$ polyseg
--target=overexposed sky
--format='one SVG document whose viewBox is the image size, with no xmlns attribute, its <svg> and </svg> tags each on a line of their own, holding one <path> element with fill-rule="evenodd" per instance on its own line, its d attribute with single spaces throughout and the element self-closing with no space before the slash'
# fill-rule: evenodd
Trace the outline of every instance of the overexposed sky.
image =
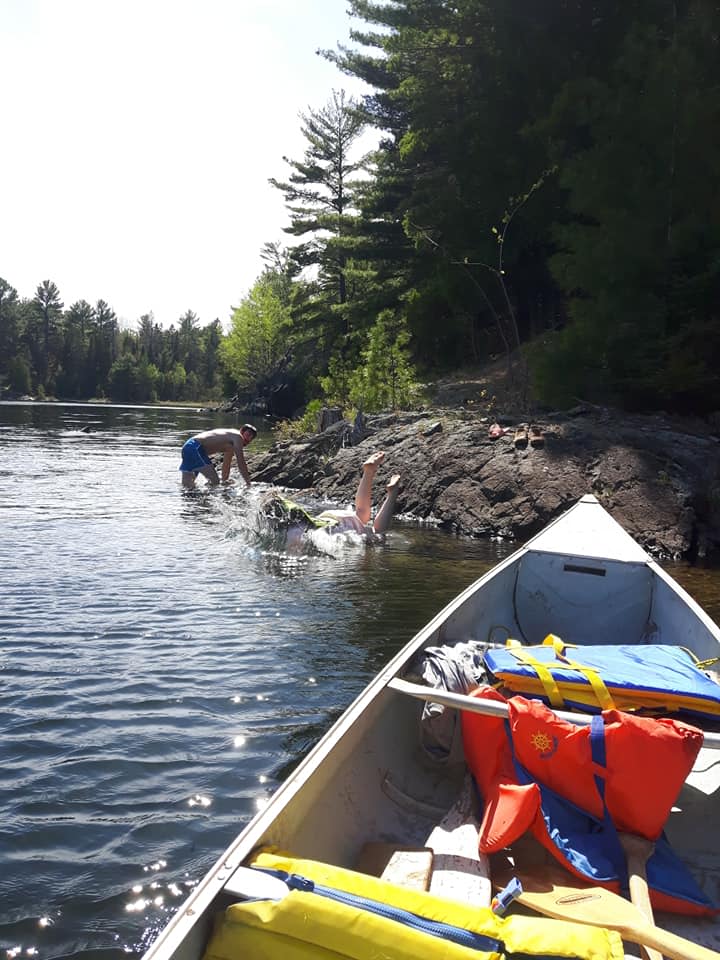
<svg viewBox="0 0 720 960">
<path fill-rule="evenodd" d="M 247 292 L 263 267 L 258 252 L 266 241 L 289 242 L 282 229 L 288 222 L 282 195 L 268 184 L 269 176 L 285 179 L 289 170 L 282 157 L 301 159 L 305 146 L 297 113 L 324 106 L 335 87 L 356 96 L 368 89 L 314 53 L 349 41 L 350 17 L 342 0 L 0 0 L 0 88 L 3 92 L 0 161 L 0 276 L 17 289 L 19 297 L 32 297 L 40 281 L 55 281 L 66 307 L 78 299 L 107 301 L 124 325 L 132 325 L 148 312 L 165 328 L 191 308 L 204 325 L 219 317 L 226 329 L 231 310 Z"/>
</svg>

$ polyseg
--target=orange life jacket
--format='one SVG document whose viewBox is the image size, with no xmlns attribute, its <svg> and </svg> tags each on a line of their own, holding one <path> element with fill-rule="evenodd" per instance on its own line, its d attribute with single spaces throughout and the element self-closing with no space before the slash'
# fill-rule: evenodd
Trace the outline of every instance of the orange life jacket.
<svg viewBox="0 0 720 960">
<path fill-rule="evenodd" d="M 560 719 L 541 702 L 513 696 L 508 702 L 509 720 L 462 711 L 464 752 L 485 804 L 478 845 L 484 854 L 501 850 L 528 830 L 569 870 L 583 879 L 617 890 L 626 879 L 625 860 L 617 838 L 617 829 L 636 833 L 656 841 L 656 853 L 648 860 L 647 873 L 654 907 L 684 913 L 714 913 L 714 909 L 662 835 L 663 826 L 702 744 L 703 732 L 678 720 L 646 718 L 611 710 L 593 719 L 593 727 L 579 727 Z M 503 697 L 491 687 L 482 687 L 473 695 L 505 702 Z"/>
</svg>

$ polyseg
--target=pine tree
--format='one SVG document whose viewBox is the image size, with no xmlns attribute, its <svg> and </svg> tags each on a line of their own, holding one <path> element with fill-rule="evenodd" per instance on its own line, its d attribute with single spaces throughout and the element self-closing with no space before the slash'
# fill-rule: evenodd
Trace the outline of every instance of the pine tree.
<svg viewBox="0 0 720 960">
<path fill-rule="evenodd" d="M 308 144 L 302 161 L 283 158 L 292 170 L 287 182 L 271 178 L 270 183 L 283 192 L 291 219 L 286 231 L 296 237 L 307 238 L 290 250 L 297 267 L 315 269 L 316 277 L 309 300 L 304 297 L 295 313 L 302 324 L 320 327 L 324 338 L 330 342 L 349 332 L 344 306 L 349 296 L 347 272 L 356 220 L 356 188 L 351 178 L 362 166 L 361 161 L 352 160 L 352 149 L 363 128 L 363 122 L 357 111 L 357 104 L 342 91 L 333 91 L 331 100 L 321 109 L 301 114 L 301 130 Z"/>
</svg>

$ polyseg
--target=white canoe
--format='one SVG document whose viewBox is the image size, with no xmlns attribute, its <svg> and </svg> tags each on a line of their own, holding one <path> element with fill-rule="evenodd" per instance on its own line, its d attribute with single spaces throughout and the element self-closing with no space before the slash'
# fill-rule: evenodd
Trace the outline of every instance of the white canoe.
<svg viewBox="0 0 720 960">
<path fill-rule="evenodd" d="M 720 629 L 591 496 L 586 496 L 529 542 L 460 594 L 404 647 L 358 697 L 218 860 L 146 952 L 144 960 L 201 960 L 215 915 L 236 898 L 237 870 L 259 846 L 274 845 L 303 857 L 353 869 L 364 843 L 391 838 L 398 844 L 426 843 L 433 827 L 457 797 L 465 777 L 463 761 L 431 769 L 418 745 L 421 700 L 440 697 L 402 679 L 407 667 L 424 648 L 473 640 L 501 644 L 511 635 L 527 644 L 539 644 L 551 632 L 572 643 L 664 643 L 688 647 L 701 661 L 720 656 Z M 710 898 L 720 904 L 720 792 L 720 734 L 709 735 L 667 825 L 668 838 Z M 719 922 L 662 915 L 661 925 L 716 950 L 720 949 Z M 461 694 L 448 694 L 447 704 L 465 705 Z"/>
</svg>

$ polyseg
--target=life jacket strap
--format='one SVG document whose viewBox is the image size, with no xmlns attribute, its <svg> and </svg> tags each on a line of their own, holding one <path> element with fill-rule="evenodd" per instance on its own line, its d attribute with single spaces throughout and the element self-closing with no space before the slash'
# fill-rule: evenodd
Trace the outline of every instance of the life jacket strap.
<svg viewBox="0 0 720 960">
<path fill-rule="evenodd" d="M 585 677 L 595 696 L 599 706 L 602 710 L 615 709 L 615 702 L 600 674 L 597 669 L 569 659 L 563 656 L 563 662 L 559 661 L 550 665 L 541 662 L 525 648 L 513 648 L 509 650 L 517 660 L 534 669 L 542 685 L 551 706 L 559 709 L 566 705 L 553 672 L 564 671 L 575 671 L 581 673 Z"/>
</svg>

